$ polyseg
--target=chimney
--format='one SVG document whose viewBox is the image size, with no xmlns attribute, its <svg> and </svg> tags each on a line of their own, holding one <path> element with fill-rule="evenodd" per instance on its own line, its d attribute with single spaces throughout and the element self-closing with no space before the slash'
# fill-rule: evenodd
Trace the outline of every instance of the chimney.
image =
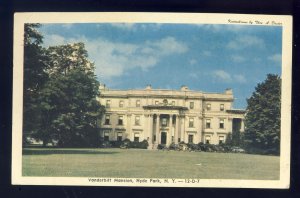
<svg viewBox="0 0 300 198">
<path fill-rule="evenodd" d="M 99 87 L 100 91 L 105 90 L 106 90 L 106 85 L 101 83 L 100 83 Z"/>
<path fill-rule="evenodd" d="M 147 90 L 151 90 L 152 88 L 153 87 L 149 84 L 148 84 L 145 89 Z"/>
<path fill-rule="evenodd" d="M 231 88 L 227 88 L 225 91 L 225 94 L 232 95 L 233 95 L 233 90 Z"/>
<path fill-rule="evenodd" d="M 188 91 L 189 89 L 186 85 L 182 85 L 180 90 L 183 91 Z"/>
</svg>

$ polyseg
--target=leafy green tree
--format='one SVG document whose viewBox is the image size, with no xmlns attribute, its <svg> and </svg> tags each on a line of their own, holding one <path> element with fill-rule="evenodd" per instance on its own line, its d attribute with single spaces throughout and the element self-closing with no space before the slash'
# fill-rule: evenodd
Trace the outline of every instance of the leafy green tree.
<svg viewBox="0 0 300 198">
<path fill-rule="evenodd" d="M 39 122 L 40 117 L 39 104 L 37 100 L 39 92 L 45 83 L 48 79 L 48 75 L 46 71 L 48 67 L 48 58 L 45 50 L 41 45 L 43 41 L 43 37 L 37 30 L 38 27 L 40 27 L 40 24 L 25 24 L 24 29 L 24 70 L 23 105 L 24 106 L 23 111 L 23 141 L 26 142 L 26 137 L 33 133 L 37 130 Z"/>
<path fill-rule="evenodd" d="M 226 138 L 225 143 L 227 145 L 232 146 L 233 142 L 232 141 L 232 133 L 228 133 Z"/>
<path fill-rule="evenodd" d="M 65 75 L 71 70 L 76 68 L 76 69 L 80 68 L 88 73 L 89 72 L 93 72 L 95 68 L 93 63 L 88 60 L 88 54 L 85 48 L 84 43 L 78 42 L 80 43 L 69 44 L 57 46 L 50 46 L 48 49 L 49 57 L 51 60 L 51 67 L 48 71 L 49 74 L 52 75 L 62 74 Z"/>
<path fill-rule="evenodd" d="M 43 36 L 37 31 L 41 24 L 26 24 L 24 38 L 24 106 L 23 135 L 25 141 L 28 134 L 29 136 L 42 140 L 44 145 L 55 140 L 59 141 L 60 146 L 96 146 L 98 137 L 97 130 L 97 121 L 101 116 L 104 110 L 97 100 L 97 96 L 99 96 L 99 84 L 94 73 L 94 64 L 88 60 L 88 55 L 83 43 L 77 43 L 58 46 L 53 46 L 46 49 L 41 46 L 43 42 Z"/>
<path fill-rule="evenodd" d="M 247 110 L 245 121 L 245 127 L 244 141 L 246 146 L 248 150 L 250 150 L 262 153 L 267 153 L 280 154 L 280 116 L 281 94 L 281 78 L 277 75 L 272 74 L 268 74 L 266 80 L 263 82 L 258 84 L 256 88 L 252 95 L 247 101 L 248 105 Z"/>
<path fill-rule="evenodd" d="M 101 118 L 104 109 L 100 104 L 96 97 L 99 96 L 99 84 L 94 73 L 94 64 L 88 61 L 86 51 L 83 43 L 75 43 L 66 45 L 51 47 L 48 48 L 48 52 L 50 59 L 49 79 L 40 94 L 42 117 L 42 128 L 37 135 L 46 143 L 52 140 L 58 140 L 59 146 L 65 147 L 94 146 L 97 142 L 97 119 Z"/>
</svg>

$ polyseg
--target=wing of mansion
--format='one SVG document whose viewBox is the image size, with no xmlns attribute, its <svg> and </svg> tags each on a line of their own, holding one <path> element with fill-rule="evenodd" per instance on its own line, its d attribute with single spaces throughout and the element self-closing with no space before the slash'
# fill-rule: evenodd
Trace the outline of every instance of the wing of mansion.
<svg viewBox="0 0 300 198">
<path fill-rule="evenodd" d="M 201 142 L 211 144 L 217 144 L 224 143 L 228 134 L 237 131 L 244 132 L 244 118 L 245 110 L 232 109 L 234 99 L 232 89 L 227 89 L 222 93 L 206 93 L 199 91 L 189 90 L 188 86 L 183 86 L 178 90 L 154 89 L 149 85 L 144 89 L 134 90 L 111 90 L 101 84 L 100 88 L 101 94 L 99 99 L 101 104 L 106 106 L 106 111 L 100 124 L 100 136 L 106 141 L 120 141 L 127 138 L 133 141 L 140 141 L 147 140 L 150 148 L 160 144 L 164 144 L 168 145 L 172 143 L 176 144 L 180 142 L 191 143 L 197 143 Z"/>
</svg>

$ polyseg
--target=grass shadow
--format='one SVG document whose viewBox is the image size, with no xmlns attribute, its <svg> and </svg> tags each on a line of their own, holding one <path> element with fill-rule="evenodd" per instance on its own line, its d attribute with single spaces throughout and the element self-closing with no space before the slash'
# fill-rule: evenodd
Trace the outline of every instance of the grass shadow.
<svg viewBox="0 0 300 198">
<path fill-rule="evenodd" d="M 91 150 L 79 150 L 81 149 L 76 150 L 70 149 L 23 149 L 22 154 L 25 155 L 44 155 L 61 154 L 90 154 L 94 155 L 103 154 L 116 154 L 120 152 L 107 151 Z"/>
</svg>

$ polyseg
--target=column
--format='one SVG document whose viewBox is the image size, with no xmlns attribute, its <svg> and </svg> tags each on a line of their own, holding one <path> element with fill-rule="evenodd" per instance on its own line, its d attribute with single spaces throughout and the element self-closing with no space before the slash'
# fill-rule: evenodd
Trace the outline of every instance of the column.
<svg viewBox="0 0 300 198">
<path fill-rule="evenodd" d="M 153 139 L 153 115 L 149 114 L 148 121 L 149 119 L 149 124 L 148 128 L 149 126 L 148 130 L 149 128 L 149 134 L 148 132 L 149 138 L 149 142 L 148 142 L 151 147 L 152 147 Z"/>
<path fill-rule="evenodd" d="M 180 116 L 176 115 L 176 122 L 174 136 L 174 143 L 177 144 L 178 144 L 178 135 L 179 121 L 179 117 Z"/>
<path fill-rule="evenodd" d="M 202 142 L 202 130 L 203 132 L 202 127 L 202 119 L 199 115 L 198 119 L 199 117 L 199 123 L 198 138 L 198 142 L 195 143 L 198 143 Z"/>
<path fill-rule="evenodd" d="M 127 127 L 125 128 L 127 128 L 125 136 L 125 138 L 127 138 L 131 140 L 130 134 L 131 132 L 131 114 L 128 114 L 127 117 Z"/>
<path fill-rule="evenodd" d="M 156 125 L 156 142 L 154 143 L 159 144 L 160 143 L 159 132 L 160 118 L 160 114 L 157 114 Z"/>
<path fill-rule="evenodd" d="M 118 119 L 118 115 L 116 114 L 112 114 L 111 117 L 112 132 L 110 135 L 110 140 L 116 141 L 116 127 Z"/>
<path fill-rule="evenodd" d="M 244 119 L 241 119 L 241 127 L 240 132 L 244 132 Z"/>
<path fill-rule="evenodd" d="M 181 141 L 184 141 L 184 137 L 185 133 L 184 135 L 185 131 L 185 116 L 182 116 L 181 119 Z"/>
<path fill-rule="evenodd" d="M 168 115 L 170 116 L 169 123 L 169 132 L 167 138 L 167 144 L 169 145 L 172 141 L 171 137 L 172 139 L 172 130 L 173 116 L 172 114 Z"/>
<path fill-rule="evenodd" d="M 144 116 L 143 122 L 144 121 L 143 123 L 145 123 L 141 126 L 143 126 L 143 137 L 144 135 L 143 141 L 144 139 L 148 141 L 149 139 L 149 131 L 148 133 L 149 125 L 149 114 L 145 113 Z"/>
</svg>

